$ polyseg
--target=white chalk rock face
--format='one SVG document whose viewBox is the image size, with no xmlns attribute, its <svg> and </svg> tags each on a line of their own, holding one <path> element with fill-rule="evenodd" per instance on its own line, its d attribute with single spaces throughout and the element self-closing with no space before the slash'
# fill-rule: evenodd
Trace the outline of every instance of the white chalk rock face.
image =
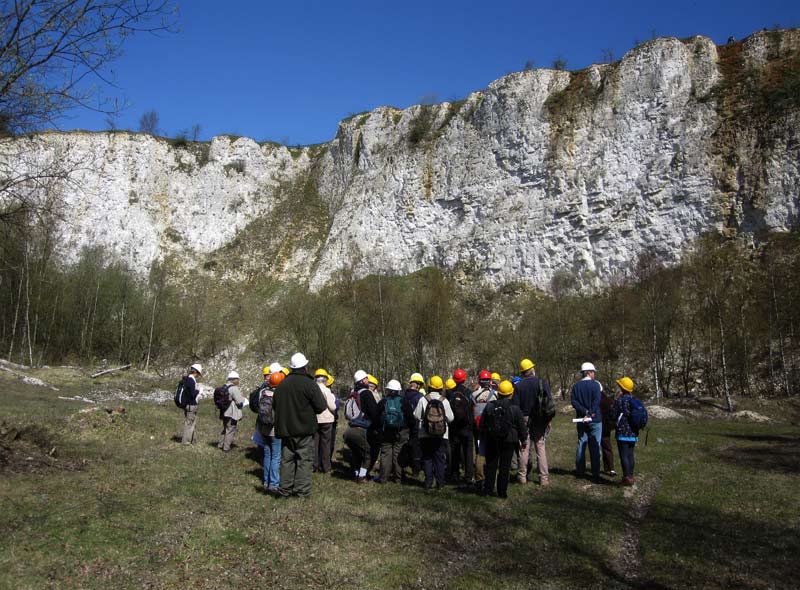
<svg viewBox="0 0 800 590">
<path fill-rule="evenodd" d="M 319 289 L 342 267 L 352 268 L 358 277 L 371 273 L 404 274 L 433 265 L 495 285 L 519 279 L 546 288 L 555 273 L 563 270 L 579 276 L 584 284 L 604 284 L 616 273 L 624 272 L 643 250 L 653 250 L 667 261 L 678 261 L 689 242 L 711 230 L 751 233 L 792 230 L 800 209 L 800 118 L 797 101 L 784 101 L 768 113 L 731 109 L 747 105 L 748 95 L 734 92 L 738 71 L 768 72 L 778 60 L 795 59 L 800 49 L 800 32 L 759 33 L 739 44 L 717 48 L 709 38 L 657 39 L 636 48 L 615 64 L 596 65 L 579 72 L 536 70 L 510 74 L 462 102 L 397 109 L 385 107 L 344 120 L 329 144 L 295 149 L 239 138 L 217 137 L 209 144 L 180 144 L 135 133 L 45 133 L 34 140 L 34 153 L 16 168 L 58 159 L 75 169 L 65 190 L 63 236 L 72 259 L 84 245 L 100 245 L 144 274 L 153 262 L 167 258 L 198 269 L 223 248 L 238 249 L 237 268 L 213 268 L 233 277 L 246 266 L 289 272 Z M 281 237 L 249 253 L 247 244 L 263 228 L 283 227 Z M 6 163 L 20 156 L 18 147 L 3 146 Z"/>
</svg>

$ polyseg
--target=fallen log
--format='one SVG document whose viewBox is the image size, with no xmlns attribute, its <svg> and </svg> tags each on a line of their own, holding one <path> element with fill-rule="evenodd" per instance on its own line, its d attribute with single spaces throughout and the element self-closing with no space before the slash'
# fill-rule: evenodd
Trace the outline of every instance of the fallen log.
<svg viewBox="0 0 800 590">
<path fill-rule="evenodd" d="M 90 378 L 94 379 L 94 378 L 119 371 L 126 370 L 130 368 L 132 364 L 128 364 L 123 366 L 104 370 L 91 375 Z"/>
</svg>

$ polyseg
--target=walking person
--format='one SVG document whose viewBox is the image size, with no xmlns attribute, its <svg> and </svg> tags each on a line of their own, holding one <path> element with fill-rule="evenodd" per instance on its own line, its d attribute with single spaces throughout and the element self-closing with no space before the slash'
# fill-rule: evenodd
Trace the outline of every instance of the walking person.
<svg viewBox="0 0 800 590">
<path fill-rule="evenodd" d="M 619 388 L 619 395 L 614 403 L 611 414 L 616 423 L 616 438 L 623 475 L 620 485 L 631 486 L 635 484 L 634 474 L 635 460 L 634 452 L 635 446 L 638 441 L 638 432 L 633 421 L 634 403 L 632 395 L 634 384 L 632 379 L 626 376 L 616 381 Z"/>
<path fill-rule="evenodd" d="M 376 481 L 383 483 L 391 481 L 400 483 L 402 479 L 403 470 L 400 462 L 401 452 L 408 442 L 410 425 L 414 422 L 413 409 L 409 402 L 402 396 L 402 388 L 398 380 L 391 379 L 386 387 L 386 395 L 379 403 L 379 416 L 378 421 L 381 426 L 380 476 Z"/>
<path fill-rule="evenodd" d="M 334 413 L 336 409 L 336 401 L 334 395 L 326 385 L 330 377 L 325 369 L 320 368 L 315 371 L 315 380 L 326 401 L 327 407 L 323 412 L 317 415 L 317 428 L 315 432 L 313 445 L 314 453 L 313 472 L 329 473 L 331 469 L 331 457 L 332 453 Z"/>
<path fill-rule="evenodd" d="M 240 380 L 239 374 L 235 371 L 231 371 L 228 375 L 224 387 L 215 389 L 215 402 L 220 410 L 220 418 L 223 423 L 223 427 L 217 447 L 225 452 L 229 452 L 234 443 L 238 429 L 238 423 L 242 417 L 242 408 L 250 403 L 243 397 L 239 388 Z M 218 398 L 218 391 L 226 389 L 227 401 L 224 395 Z"/>
<path fill-rule="evenodd" d="M 600 409 L 601 385 L 596 380 L 596 369 L 592 363 L 587 362 L 582 364 L 581 369 L 582 379 L 572 386 L 571 403 L 576 412 L 576 418 L 583 420 L 576 423 L 578 438 L 578 443 L 576 455 L 576 475 L 583 476 L 586 467 L 585 462 L 586 447 L 588 446 L 590 455 L 592 478 L 595 483 L 601 483 L 600 474 L 600 449 L 602 430 L 602 413 Z"/>
<path fill-rule="evenodd" d="M 184 414 L 183 430 L 181 440 L 182 444 L 189 445 L 195 443 L 195 434 L 198 408 L 199 404 L 198 396 L 200 392 L 198 387 L 198 383 L 202 374 L 202 366 L 199 364 L 192 364 L 187 375 L 183 377 L 180 387 L 181 391 L 182 399 L 175 402 L 183 406 Z"/>
<path fill-rule="evenodd" d="M 612 414 L 612 410 L 615 400 L 603 390 L 601 393 L 600 407 L 603 419 L 602 420 L 601 448 L 603 468 L 604 473 L 612 477 L 616 477 L 617 473 L 614 469 L 614 459 L 613 448 L 611 442 L 611 436 L 616 427 L 615 420 Z"/>
<path fill-rule="evenodd" d="M 506 498 L 510 475 L 512 457 L 519 447 L 526 444 L 527 432 L 520 407 L 512 402 L 514 387 L 510 381 L 504 380 L 497 385 L 499 398 L 489 403 L 484 410 L 480 423 L 480 438 L 484 445 L 486 459 L 485 478 L 481 495 L 488 496 L 493 493 L 496 479 L 497 497 Z"/>
<path fill-rule="evenodd" d="M 320 389 L 307 372 L 308 359 L 299 351 L 290 358 L 290 373 L 276 388 L 273 401 L 275 414 L 275 433 L 281 440 L 280 486 L 278 491 L 281 497 L 297 496 L 304 497 L 310 496 L 312 485 L 313 435 L 317 427 L 316 415 L 322 413 L 328 406 Z"/>
<path fill-rule="evenodd" d="M 420 399 L 414 411 L 414 417 L 419 423 L 419 437 L 422 454 L 422 462 L 425 475 L 425 481 L 424 485 L 426 490 L 432 490 L 434 477 L 436 481 L 436 490 L 441 489 L 445 484 L 445 476 L 447 460 L 445 444 L 448 439 L 448 425 L 452 422 L 454 417 L 449 402 L 442 395 L 444 384 L 440 376 L 433 376 L 429 379 L 428 386 L 429 393 Z"/>
</svg>

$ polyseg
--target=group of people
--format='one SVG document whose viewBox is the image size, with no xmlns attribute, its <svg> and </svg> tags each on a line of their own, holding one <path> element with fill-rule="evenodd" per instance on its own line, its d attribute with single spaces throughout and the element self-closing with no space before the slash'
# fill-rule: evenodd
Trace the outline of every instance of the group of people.
<svg viewBox="0 0 800 590">
<path fill-rule="evenodd" d="M 520 375 L 508 380 L 485 369 L 479 372 L 476 387 L 467 387 L 467 372 L 458 368 L 446 382 L 436 374 L 426 381 L 420 373 L 412 373 L 404 388 L 396 378 L 389 381 L 381 394 L 378 379 L 362 370 L 356 371 L 350 393 L 343 405 L 330 389 L 335 378 L 321 367 L 311 374 L 306 357 L 298 352 L 292 356 L 288 368 L 276 363 L 263 368 L 264 381 L 246 400 L 239 389 L 239 374 L 231 371 L 224 386 L 216 388 L 214 396 L 223 425 L 218 446 L 224 451 L 230 450 L 246 405 L 258 415 L 252 440 L 263 449 L 263 480 L 265 488 L 279 497 L 310 495 L 313 472 L 330 473 L 339 412 L 343 409 L 347 426 L 342 437 L 350 453 L 350 469 L 355 483 L 416 481 L 422 472 L 425 490 L 441 489 L 446 482 L 472 484 L 480 495 L 505 498 L 512 477 L 522 485 L 532 481 L 534 460 L 540 486 L 550 485 L 546 443 L 555 409 L 549 383 L 537 376 L 534 363 L 527 358 L 520 361 Z M 633 485 L 634 448 L 639 434 L 631 417 L 633 382 L 628 376 L 618 380 L 619 398 L 612 399 L 604 393 L 592 363 L 583 363 L 580 380 L 572 388 L 571 401 L 576 413 L 577 434 L 576 475 L 586 473 L 586 449 L 588 445 L 593 481 L 600 483 L 600 456 L 602 447 L 606 473 L 614 476 L 609 432 L 615 431 L 623 473 L 622 485 Z M 196 363 L 182 381 L 178 392 L 185 392 L 183 443 L 193 443 L 197 409 L 197 383 L 203 368 Z"/>
</svg>

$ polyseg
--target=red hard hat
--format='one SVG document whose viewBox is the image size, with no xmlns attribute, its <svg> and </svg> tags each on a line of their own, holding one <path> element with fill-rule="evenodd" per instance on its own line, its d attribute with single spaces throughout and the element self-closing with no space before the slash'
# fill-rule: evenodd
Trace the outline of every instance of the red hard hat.
<svg viewBox="0 0 800 590">
<path fill-rule="evenodd" d="M 491 380 L 491 373 L 487 370 L 482 370 L 479 374 L 479 380 Z"/>
<path fill-rule="evenodd" d="M 460 368 L 459 368 L 454 371 L 453 376 L 454 381 L 456 381 L 456 383 L 462 383 L 466 380 L 467 376 L 467 372 Z"/>
</svg>

